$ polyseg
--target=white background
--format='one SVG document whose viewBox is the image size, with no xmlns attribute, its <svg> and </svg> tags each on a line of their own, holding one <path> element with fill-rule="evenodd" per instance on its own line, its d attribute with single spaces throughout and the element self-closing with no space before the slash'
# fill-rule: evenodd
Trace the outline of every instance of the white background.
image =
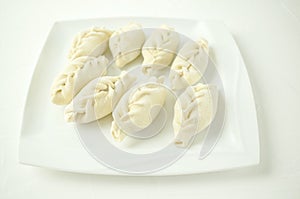
<svg viewBox="0 0 300 199">
<path fill-rule="evenodd" d="M 0 0 L 0 65 L 1 69 L 0 96 L 0 199 L 19 198 L 25 199 L 82 198 L 90 199 L 103 197 L 120 198 L 184 198 L 265 198 L 300 198 L 300 104 L 300 1 L 295 0 L 253 1 L 203 1 L 173 0 L 121 1 L 71 0 L 67 1 L 53 0 L 42 1 L 38 0 L 14 1 Z M 185 176 L 167 177 L 113 177 L 66 173 L 22 165 L 18 163 L 18 140 L 25 99 L 32 73 L 41 48 L 52 25 L 57 20 L 108 17 L 115 16 L 137 16 L 190 18 L 202 20 L 217 20 L 224 21 L 236 40 L 246 64 L 254 91 L 259 121 L 261 153 L 261 164 L 258 166 L 222 172 Z"/>
</svg>

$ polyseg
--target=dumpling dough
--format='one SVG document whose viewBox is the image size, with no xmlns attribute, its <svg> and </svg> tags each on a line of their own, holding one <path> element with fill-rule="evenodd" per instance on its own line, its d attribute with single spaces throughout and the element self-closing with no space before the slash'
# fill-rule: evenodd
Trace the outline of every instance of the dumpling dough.
<svg viewBox="0 0 300 199">
<path fill-rule="evenodd" d="M 184 44 L 184 45 L 180 50 L 171 67 L 170 77 L 169 78 L 171 82 L 172 89 L 176 90 L 181 89 L 188 86 L 193 84 L 200 80 L 206 69 L 208 64 L 208 56 L 209 50 L 208 45 L 206 40 L 202 39 L 197 42 L 191 41 Z"/>
<path fill-rule="evenodd" d="M 92 56 L 97 57 L 104 54 L 108 47 L 108 41 L 112 33 L 111 31 L 106 29 L 97 27 L 94 27 L 78 34 L 77 34 L 73 41 L 72 46 L 71 48 L 68 56 L 69 60 L 73 60 L 79 57 L 84 56 Z"/>
<path fill-rule="evenodd" d="M 134 76 L 129 75 L 124 72 L 119 76 L 106 76 L 95 79 L 86 85 L 74 99 L 65 109 L 65 121 L 69 122 L 88 123 L 102 118 L 111 113 L 114 107 L 120 98 L 136 79 Z"/>
<path fill-rule="evenodd" d="M 129 130 L 130 128 L 135 129 L 143 129 L 149 126 L 153 121 L 159 113 L 161 108 L 164 104 L 166 99 L 166 88 L 158 84 L 153 83 L 149 83 L 140 87 L 139 87 L 130 94 L 127 103 L 122 104 L 122 106 L 119 106 L 113 111 L 120 116 L 120 122 L 122 122 L 122 126 L 126 126 Z M 122 141 L 124 137 L 126 137 L 125 131 L 122 130 L 118 125 L 115 118 L 112 124 L 111 133 L 113 137 L 116 141 Z"/>
<path fill-rule="evenodd" d="M 98 58 L 86 56 L 82 56 L 72 60 L 58 77 L 55 79 L 51 88 L 51 101 L 55 104 L 60 105 L 64 105 L 68 104 L 77 93 L 90 81 L 95 78 L 106 74 L 106 68 L 108 63 L 109 63 L 108 59 L 103 56 L 99 56 Z"/>
<path fill-rule="evenodd" d="M 109 47 L 113 56 L 115 60 L 115 64 L 120 68 L 121 68 L 135 59 L 139 56 L 141 52 L 141 48 L 145 40 L 145 36 L 141 25 L 133 23 L 130 24 L 113 33 L 110 38 L 109 43 Z"/>
<path fill-rule="evenodd" d="M 218 95 L 217 87 L 212 85 L 205 85 L 200 83 L 194 86 L 189 87 L 183 92 L 177 100 L 174 107 L 174 113 L 173 126 L 175 137 L 175 145 L 179 147 L 186 147 L 192 137 L 204 129 L 210 124 L 214 117 L 216 112 L 217 107 Z"/>
<path fill-rule="evenodd" d="M 144 58 L 143 65 L 144 65 L 143 70 L 144 74 L 149 74 L 154 70 L 160 70 L 170 65 L 173 60 L 174 56 L 176 55 L 176 51 L 180 41 L 178 33 L 174 31 L 174 29 L 170 27 L 162 25 L 159 29 L 155 30 L 147 40 L 144 45 L 142 50 L 142 54 Z"/>
</svg>

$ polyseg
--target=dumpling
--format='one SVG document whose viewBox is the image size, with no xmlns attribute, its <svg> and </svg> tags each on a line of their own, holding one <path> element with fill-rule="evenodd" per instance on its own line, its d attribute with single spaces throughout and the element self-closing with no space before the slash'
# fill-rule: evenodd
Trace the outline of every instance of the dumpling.
<svg viewBox="0 0 300 199">
<path fill-rule="evenodd" d="M 118 114 L 122 123 L 126 128 L 134 131 L 143 129 L 150 125 L 154 119 L 155 119 L 164 103 L 166 98 L 166 92 L 165 88 L 156 84 L 149 84 L 139 88 L 129 96 L 128 103 L 124 104 L 121 108 L 114 110 L 115 114 Z M 112 124 L 111 133 L 114 139 L 119 142 L 123 140 L 126 136 L 125 131 L 118 126 L 118 125 L 115 119 Z"/>
<path fill-rule="evenodd" d="M 113 56 L 115 60 L 115 64 L 120 68 L 121 68 L 135 59 L 139 56 L 141 52 L 141 48 L 145 40 L 145 35 L 142 29 L 142 26 L 138 24 L 132 23 L 128 25 L 113 33 L 110 38 L 109 43 L 109 47 Z"/>
<path fill-rule="evenodd" d="M 208 64 L 208 56 L 209 50 L 208 45 L 206 40 L 202 39 L 197 42 L 191 41 L 187 42 L 180 50 L 171 67 L 170 77 L 169 78 L 171 82 L 172 89 L 176 90 L 181 89 L 188 86 L 193 84 L 200 80 L 206 69 Z"/>
<path fill-rule="evenodd" d="M 143 71 L 145 74 L 149 74 L 154 70 L 159 70 L 163 69 L 171 64 L 175 55 L 180 41 L 178 33 L 174 31 L 174 29 L 170 27 L 166 26 L 161 26 L 161 27 L 153 32 L 147 40 L 144 45 L 142 50 L 142 54 L 144 58 L 143 65 Z"/>
<path fill-rule="evenodd" d="M 179 147 L 186 147 L 192 137 L 204 129 L 210 124 L 214 117 L 217 109 L 218 93 L 217 87 L 212 85 L 205 85 L 200 83 L 194 86 L 189 87 L 180 95 L 175 104 L 174 109 L 174 113 L 173 126 L 175 137 L 175 145 Z"/>
<path fill-rule="evenodd" d="M 79 57 L 84 56 L 90 56 L 97 57 L 104 54 L 108 47 L 108 41 L 112 33 L 111 31 L 106 29 L 97 27 L 94 27 L 90 29 L 82 32 L 76 35 L 75 39 L 74 39 L 68 56 L 69 60 L 73 60 Z"/>
<path fill-rule="evenodd" d="M 65 121 L 69 122 L 88 123 L 102 118 L 106 116 L 111 113 L 115 105 L 116 105 L 120 98 L 126 91 L 134 82 L 136 78 L 124 72 L 119 76 L 106 76 L 94 79 L 94 80 L 87 84 L 73 100 L 65 109 Z"/>
<path fill-rule="evenodd" d="M 118 77 L 109 76 L 106 76 L 95 79 L 88 84 L 81 91 L 65 109 L 65 121 L 70 122 L 87 123 L 101 118 L 111 113 L 112 109 L 112 98 L 117 80 L 120 78 Z"/>
<path fill-rule="evenodd" d="M 145 128 L 149 126 L 153 121 L 159 113 L 166 100 L 166 88 L 158 84 L 154 83 L 149 83 L 137 88 L 133 90 L 129 95 L 128 100 L 124 103 L 117 106 L 113 113 L 114 120 L 112 124 L 111 132 L 112 136 L 115 140 L 121 142 L 126 135 L 125 132 L 130 132 L 128 133 L 136 132 Z M 120 128 L 120 123 L 117 124 L 117 121 L 121 122 L 121 126 L 127 129 Z"/>
<path fill-rule="evenodd" d="M 68 104 L 77 93 L 90 81 L 95 78 L 106 74 L 106 68 L 109 62 L 107 58 L 103 56 L 96 57 L 82 56 L 71 61 L 63 71 L 54 81 L 51 88 L 51 101 L 55 104 L 60 105 L 64 105 Z"/>
</svg>

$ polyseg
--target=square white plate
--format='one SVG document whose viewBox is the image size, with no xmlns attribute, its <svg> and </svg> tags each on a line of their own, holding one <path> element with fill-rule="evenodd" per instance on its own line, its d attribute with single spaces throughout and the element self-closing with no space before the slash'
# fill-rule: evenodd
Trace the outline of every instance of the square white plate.
<svg viewBox="0 0 300 199">
<path fill-rule="evenodd" d="M 200 34 L 207 39 L 213 52 L 212 59 L 223 83 L 226 99 L 226 111 L 225 122 L 221 138 L 210 155 L 202 160 L 198 160 L 200 149 L 198 145 L 192 146 L 188 152 L 179 160 L 168 168 L 149 175 L 176 175 L 209 172 L 259 164 L 259 140 L 255 105 L 246 67 L 236 44 L 230 33 L 221 22 L 204 22 L 186 19 L 144 18 L 103 18 L 101 19 L 93 19 L 58 22 L 54 24 L 41 53 L 33 75 L 24 112 L 19 149 L 19 159 L 21 163 L 66 171 L 85 173 L 113 175 L 125 175 L 105 167 L 91 157 L 81 144 L 73 124 L 66 124 L 63 117 L 63 107 L 55 106 L 50 102 L 50 89 L 53 79 L 67 62 L 66 57 L 73 38 L 76 33 L 92 26 L 104 26 L 108 28 L 115 29 L 133 21 L 141 24 L 146 28 L 154 28 L 164 24 L 172 26 L 179 32 L 195 40 L 199 38 Z"/>
</svg>

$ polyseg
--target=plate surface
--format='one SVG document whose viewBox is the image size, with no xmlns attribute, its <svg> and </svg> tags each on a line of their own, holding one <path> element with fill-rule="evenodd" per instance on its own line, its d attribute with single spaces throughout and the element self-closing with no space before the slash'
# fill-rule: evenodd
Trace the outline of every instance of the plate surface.
<svg viewBox="0 0 300 199">
<path fill-rule="evenodd" d="M 226 108 L 225 119 L 221 137 L 211 154 L 202 160 L 198 160 L 201 147 L 201 141 L 193 145 L 183 157 L 170 166 L 151 175 L 176 175 L 209 172 L 259 164 L 259 143 L 257 122 L 255 106 L 250 83 L 245 65 L 235 42 L 230 33 L 222 23 L 216 22 L 202 22 L 193 20 L 181 19 L 149 18 L 104 18 L 59 22 L 55 23 L 49 35 L 42 51 L 34 73 L 32 79 L 24 112 L 19 149 L 19 159 L 21 163 L 67 171 L 85 173 L 115 175 L 125 175 L 108 168 L 97 162 L 84 148 L 81 144 L 73 124 L 66 124 L 63 117 L 63 107 L 53 105 L 50 101 L 50 89 L 53 79 L 67 62 L 66 56 L 73 38 L 76 33 L 92 26 L 104 26 L 111 29 L 116 29 L 133 21 L 142 24 L 144 28 L 154 28 L 164 24 L 174 27 L 178 32 L 196 40 L 201 36 L 207 39 L 213 52 L 211 56 L 222 81 L 226 97 L 225 104 Z M 145 153 L 157 150 L 159 143 L 155 145 L 150 142 L 138 151 L 124 145 L 119 147 L 126 151 L 137 153 Z M 107 116 L 106 121 L 112 120 Z M 197 139 L 203 139 L 199 135 Z M 166 135 L 164 139 L 169 139 Z"/>
</svg>

